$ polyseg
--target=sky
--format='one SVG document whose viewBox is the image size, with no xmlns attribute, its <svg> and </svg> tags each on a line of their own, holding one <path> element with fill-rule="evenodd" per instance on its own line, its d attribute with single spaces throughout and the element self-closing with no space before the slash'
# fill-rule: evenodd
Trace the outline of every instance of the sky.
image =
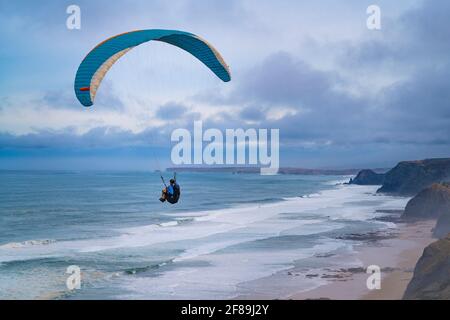
<svg viewBox="0 0 450 320">
<path fill-rule="evenodd" d="M 216 1 L 198 0 L 160 1 L 0 1 L 0 108 L 0 169 L 95 169 L 146 170 L 170 166 L 171 132 L 178 128 L 192 128 L 194 120 L 202 120 L 204 128 L 276 128 L 280 130 L 280 161 L 282 166 L 317 168 L 355 168 L 388 167 L 395 165 L 397 161 L 450 156 L 450 30 L 448 26 L 449 0 L 409 0 L 387 1 L 345 0 L 287 1 L 245 0 Z M 199 35 L 220 51 L 231 70 L 232 82 L 223 83 L 203 65 L 187 53 L 167 44 L 152 42 L 137 47 L 120 59 L 107 74 L 100 87 L 93 108 L 83 108 L 72 90 L 77 68 L 84 57 L 96 44 L 113 35 L 133 30 L 153 28 L 183 30 Z M 81 30 L 70 30 L 66 27 L 67 7 L 74 4 L 81 8 Z M 366 25 L 368 5 L 377 4 L 381 10 L 381 30 L 369 30 Z"/>
</svg>

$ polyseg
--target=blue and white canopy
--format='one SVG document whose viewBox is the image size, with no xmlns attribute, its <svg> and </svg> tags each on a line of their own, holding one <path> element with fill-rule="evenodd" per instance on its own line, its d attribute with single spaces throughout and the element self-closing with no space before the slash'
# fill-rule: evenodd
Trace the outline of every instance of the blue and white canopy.
<svg viewBox="0 0 450 320">
<path fill-rule="evenodd" d="M 181 48 L 190 53 L 203 63 L 223 81 L 227 82 L 231 80 L 230 72 L 229 68 L 218 51 L 207 42 L 194 34 L 182 31 L 170 30 L 153 29 L 128 32 L 114 36 L 100 43 L 84 58 L 79 67 L 76 75 L 74 87 L 75 93 L 82 105 L 87 106 L 92 106 L 98 89 L 104 77 L 108 71 L 117 60 L 133 48 L 141 44 L 152 40 L 165 42 Z"/>
</svg>

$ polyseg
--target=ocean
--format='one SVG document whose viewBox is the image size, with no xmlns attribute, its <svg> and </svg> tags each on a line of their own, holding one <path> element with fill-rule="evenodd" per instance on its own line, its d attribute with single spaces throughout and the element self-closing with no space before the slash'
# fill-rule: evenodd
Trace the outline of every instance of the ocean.
<svg viewBox="0 0 450 320">
<path fill-rule="evenodd" d="M 293 291 L 309 290 L 322 284 L 324 280 L 307 278 L 307 273 L 322 268 L 359 265 L 357 260 L 336 258 L 349 257 L 360 241 L 345 236 L 394 228 L 396 224 L 378 219 L 385 211 L 402 209 L 408 199 L 376 194 L 377 186 L 356 186 L 342 185 L 350 178 L 344 176 L 292 175 L 262 176 L 258 174 L 206 173 L 181 173 L 177 176 L 181 189 L 181 199 L 177 205 L 163 204 L 158 200 L 163 186 L 158 173 L 130 172 L 0 171 L 0 299 L 227 299 L 258 296 L 270 299 L 287 297 Z M 275 290 L 268 290 L 257 281 L 295 268 L 300 271 L 295 283 L 295 288 L 284 285 Z M 67 290 L 67 268 L 74 265 L 81 269 L 81 290 Z M 166 180 L 170 179 L 172 173 L 164 173 Z"/>
</svg>

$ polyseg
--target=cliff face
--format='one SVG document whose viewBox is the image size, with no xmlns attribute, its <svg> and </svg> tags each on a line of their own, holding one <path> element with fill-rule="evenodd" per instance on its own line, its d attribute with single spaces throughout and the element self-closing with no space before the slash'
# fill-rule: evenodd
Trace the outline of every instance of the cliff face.
<svg viewBox="0 0 450 320">
<path fill-rule="evenodd" d="M 407 203 L 403 216 L 405 218 L 425 219 L 438 218 L 443 215 L 447 215 L 450 216 L 450 186 L 446 184 L 433 184 L 432 186 L 423 190 L 419 193 Z"/>
<path fill-rule="evenodd" d="M 361 170 L 354 179 L 351 179 L 349 183 L 351 184 L 364 185 L 382 185 L 384 180 L 385 174 L 377 173 L 372 170 L 366 169 L 368 170 Z"/>
<path fill-rule="evenodd" d="M 405 292 L 403 299 L 429 299 L 446 300 L 450 299 L 450 233 L 446 237 L 433 243 L 426 247 L 422 256 L 419 260 L 414 271 L 414 275 Z"/>
<path fill-rule="evenodd" d="M 446 236 L 446 235 L 450 233 L 450 210 L 440 216 L 437 222 L 433 232 L 433 236 L 437 238 L 442 238 Z"/>
<path fill-rule="evenodd" d="M 383 185 L 377 192 L 394 193 L 404 195 L 413 195 L 435 183 L 450 181 L 450 158 L 444 158 L 442 159 L 431 159 L 415 161 L 407 161 L 401 162 L 395 167 L 388 172 L 386 174 Z"/>
</svg>

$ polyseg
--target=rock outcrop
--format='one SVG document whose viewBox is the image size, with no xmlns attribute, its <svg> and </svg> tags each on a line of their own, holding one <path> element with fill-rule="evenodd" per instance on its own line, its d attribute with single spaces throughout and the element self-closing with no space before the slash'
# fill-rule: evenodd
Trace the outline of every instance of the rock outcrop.
<svg viewBox="0 0 450 320">
<path fill-rule="evenodd" d="M 446 236 L 446 235 L 450 233 L 450 210 L 445 213 L 441 214 L 441 215 L 437 221 L 436 225 L 433 231 L 433 236 L 437 238 L 442 238 Z"/>
<path fill-rule="evenodd" d="M 413 277 L 408 286 L 405 292 L 403 299 L 426 300 L 446 300 L 450 299 L 450 233 L 446 237 L 431 244 L 427 247 L 425 249 L 415 268 Z"/>
<path fill-rule="evenodd" d="M 433 184 L 433 185 L 421 191 L 407 203 L 405 210 L 402 217 L 408 219 L 429 219 L 438 218 L 443 215 L 447 215 L 450 216 L 450 185 L 446 184 Z"/>
<path fill-rule="evenodd" d="M 375 171 L 368 169 L 364 170 L 361 170 L 354 179 L 350 179 L 349 184 L 364 185 L 382 185 L 384 181 L 385 174 L 380 173 L 376 173 Z"/>
<path fill-rule="evenodd" d="M 401 162 L 395 167 L 386 173 L 383 185 L 377 192 L 389 193 L 393 193 L 401 195 L 414 195 L 435 183 L 450 181 L 450 158 L 443 158 L 441 159 L 431 159 L 415 161 L 407 161 Z"/>
</svg>

